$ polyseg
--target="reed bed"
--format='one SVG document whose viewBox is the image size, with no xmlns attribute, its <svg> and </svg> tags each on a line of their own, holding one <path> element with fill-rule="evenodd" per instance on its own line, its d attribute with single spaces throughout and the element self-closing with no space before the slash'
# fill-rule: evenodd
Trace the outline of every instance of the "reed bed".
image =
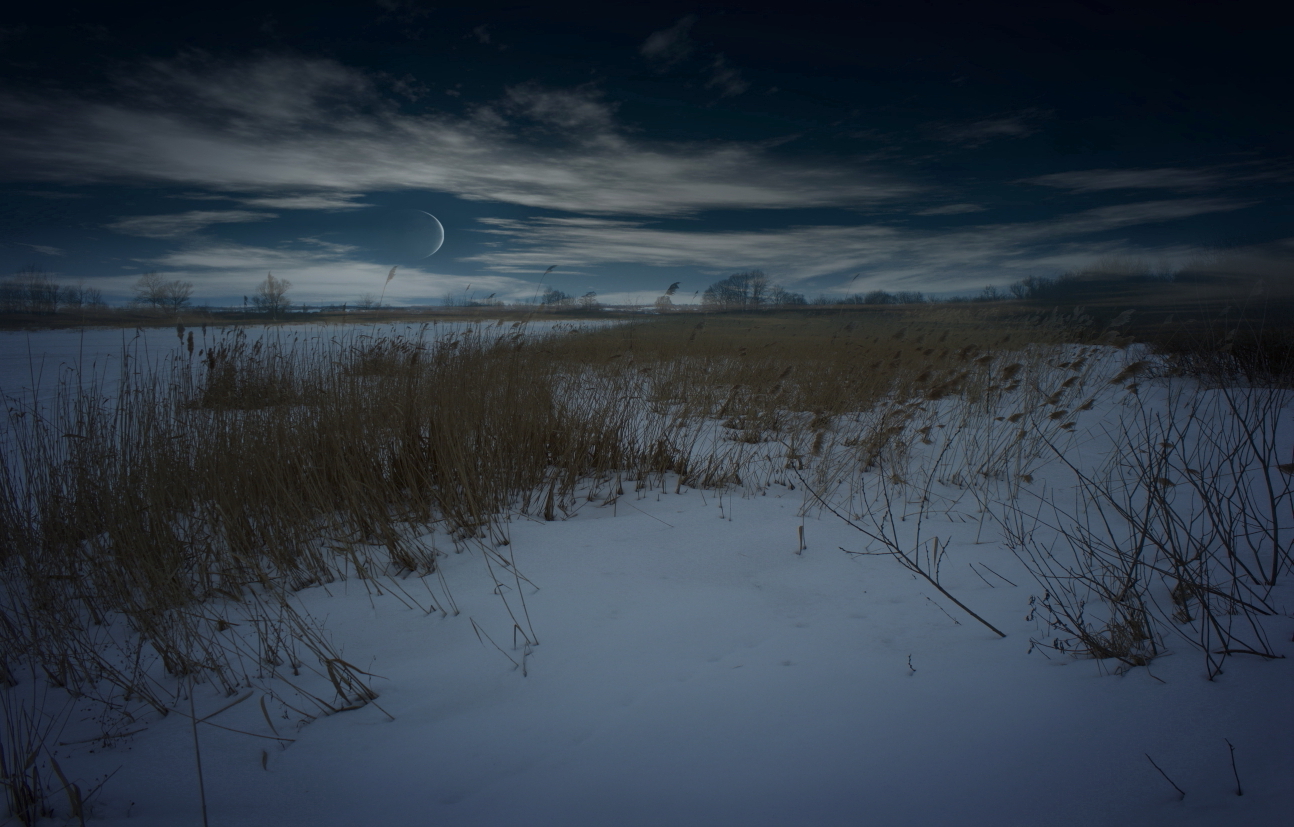
<svg viewBox="0 0 1294 827">
<path fill-rule="evenodd" d="M 410 335 L 377 337 L 364 328 L 252 341 L 238 332 L 186 340 L 170 360 L 139 371 L 124 367 L 115 393 L 91 377 L 69 377 L 50 404 L 11 407 L 0 459 L 0 684 L 45 683 L 101 708 L 106 741 L 148 717 L 182 711 L 195 684 L 211 684 L 230 696 L 252 687 L 304 721 L 378 701 L 367 674 L 339 655 L 321 624 L 293 596 L 302 589 L 350 578 L 432 614 L 458 613 L 439 562 L 446 553 L 471 551 L 486 561 L 513 618 L 519 667 L 537 640 L 518 587 L 523 579 L 510 550 L 509 519 L 556 520 L 590 500 L 613 505 L 626 489 L 805 486 L 810 507 L 831 508 L 937 584 L 942 551 L 921 535 L 922 519 L 939 508 L 998 520 L 1044 585 L 1059 577 L 1019 516 L 1033 472 L 1059 454 L 1097 398 L 1136 383 L 1117 329 L 1082 330 L 1075 316 L 992 321 L 974 310 L 948 307 L 913 311 L 745 316 L 667 316 L 640 322 L 529 333 L 523 323 L 474 324 L 447 332 L 429 325 Z M 82 801 L 58 773 L 24 777 L 47 747 L 48 715 L 22 706 L 2 771 L 12 811 L 28 824 L 58 796 Z M 1235 605 L 1263 605 L 1253 589 L 1218 585 L 1219 571 L 1177 539 L 1169 566 L 1186 604 L 1222 590 Z M 1290 496 L 1288 483 L 1261 502 L 1257 488 L 1240 503 L 1277 531 L 1253 565 L 1265 585 L 1288 569 L 1290 554 L 1280 511 Z M 1047 589 L 1051 619 L 1095 656 L 1103 656 L 1090 612 L 1075 618 L 1089 592 Z M 1105 591 L 1107 627 L 1135 595 Z M 1252 526 L 1227 523 L 1228 537 L 1252 536 Z M 1155 518 L 1178 536 L 1193 524 Z M 1127 439 L 1160 438 L 1150 424 Z M 1116 497 L 1109 479 L 1092 497 Z"/>
</svg>

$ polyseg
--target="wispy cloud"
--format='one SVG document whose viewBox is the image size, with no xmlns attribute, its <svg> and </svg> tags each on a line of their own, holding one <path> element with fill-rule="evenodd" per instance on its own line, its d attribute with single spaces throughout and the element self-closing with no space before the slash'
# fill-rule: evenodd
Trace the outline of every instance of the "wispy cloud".
<svg viewBox="0 0 1294 827">
<path fill-rule="evenodd" d="M 1172 167 L 1115 169 L 1101 168 L 1048 174 L 1019 180 L 1014 183 L 1026 183 L 1063 189 L 1072 192 L 1098 192 L 1125 189 L 1171 190 L 1181 192 L 1197 192 L 1222 189 L 1235 186 L 1270 183 L 1288 183 L 1294 181 L 1294 166 L 1287 160 L 1249 161 L 1202 167 Z"/>
<path fill-rule="evenodd" d="M 989 117 L 967 122 L 931 124 L 927 128 L 927 133 L 935 139 L 971 147 L 975 147 L 996 139 L 1006 138 L 1010 139 L 1026 137 L 1039 131 L 1038 121 L 1050 114 L 1033 108 L 1019 112 Z"/>
<path fill-rule="evenodd" d="M 673 70 L 697 53 L 696 44 L 690 39 L 690 32 L 697 19 L 696 15 L 686 15 L 669 28 L 654 32 L 647 37 L 638 50 L 660 73 Z M 724 54 L 714 54 L 706 60 L 699 54 L 696 63 L 704 65 L 700 72 L 704 79 L 704 88 L 717 89 L 723 98 L 741 94 L 749 88 L 749 84 L 742 76 L 740 70 L 730 64 Z"/>
<path fill-rule="evenodd" d="M 173 239 L 191 235 L 211 225 L 220 224 L 256 222 L 276 218 L 276 214 L 241 210 L 221 211 L 190 211 L 178 214 L 135 216 L 122 218 L 105 225 L 109 229 L 124 234 L 157 239 Z"/>
<path fill-rule="evenodd" d="M 317 193 L 316 194 L 269 196 L 237 199 L 244 205 L 269 209 L 290 210 L 348 210 L 365 208 L 371 205 L 354 202 L 365 196 L 357 193 Z"/>
<path fill-rule="evenodd" d="M 19 242 L 9 242 L 12 244 L 28 248 L 43 255 L 54 256 L 65 256 L 66 254 L 62 248 L 52 246 Z"/>
<path fill-rule="evenodd" d="M 921 188 L 908 181 L 843 160 L 809 161 L 778 158 L 766 144 L 733 142 L 653 142 L 630 136 L 616 127 L 612 109 L 589 90 L 543 90 L 532 85 L 513 88 L 504 100 L 461 117 L 442 114 L 408 115 L 389 105 L 369 78 L 328 59 L 266 58 L 237 64 L 191 59 L 156 65 L 122 83 L 123 99 L 113 102 L 40 98 L 0 93 L 0 160 L 8 178 L 80 183 L 116 181 L 175 184 L 278 196 L 281 192 L 337 194 L 406 189 L 441 191 L 472 200 L 500 202 L 579 213 L 669 216 L 711 209 L 772 209 L 867 206 L 910 195 Z M 526 121 L 543 125 L 544 135 L 533 141 L 524 134 Z"/>
<path fill-rule="evenodd" d="M 624 263 L 693 268 L 714 276 L 759 267 L 789 286 L 816 277 L 842 276 L 837 286 L 817 284 L 828 292 L 852 292 L 870 289 L 960 290 L 1013 281 L 1027 274 L 1045 274 L 1081 268 L 1104 256 L 1121 255 L 1180 264 L 1209 252 L 1187 244 L 1157 248 L 1139 247 L 1119 238 L 1092 239 L 1096 233 L 1244 207 L 1242 201 L 1199 198 L 1146 202 L 1089 210 L 1038 222 L 985 224 L 952 231 L 917 231 L 895 226 L 803 226 L 774 231 L 706 231 L 663 229 L 647 221 L 583 217 L 543 217 L 526 220 L 495 218 L 480 219 L 483 234 L 507 242 L 462 261 L 483 267 L 486 272 L 454 275 L 418 267 L 402 267 L 386 296 L 397 303 L 432 303 L 468 292 L 516 302 L 533 296 L 541 274 L 556 262 L 564 275 L 596 286 L 602 266 Z M 236 302 L 270 272 L 293 283 L 292 300 L 313 303 L 352 301 L 383 286 L 389 267 L 353 259 L 350 247 L 305 238 L 291 248 L 255 246 L 196 235 L 181 248 L 136 263 L 194 283 L 199 300 Z M 649 302 L 661 292 L 624 290 L 620 279 L 599 297 L 605 302 Z M 112 298 L 129 296 L 135 275 L 103 278 L 102 285 Z M 862 277 L 850 281 L 843 276 L 862 271 Z"/>
<path fill-rule="evenodd" d="M 1025 179 L 1020 182 L 1064 189 L 1073 192 L 1093 192 L 1123 189 L 1165 189 L 1183 191 L 1199 191 L 1218 187 L 1236 179 L 1219 169 L 1155 168 L 1151 169 L 1096 169 L 1049 174 Z M 1246 180 L 1253 180 L 1251 176 L 1246 176 Z"/>
<path fill-rule="evenodd" d="M 39 191 L 27 190 L 23 194 L 35 197 L 52 200 L 69 200 L 90 198 L 85 193 L 74 193 L 51 191 Z"/>
<path fill-rule="evenodd" d="M 293 283 L 289 297 L 294 301 L 312 303 L 354 301 L 366 292 L 378 293 L 385 284 L 389 266 L 354 260 L 345 255 L 346 249 L 327 244 L 310 249 L 281 249 L 208 239 L 137 263 L 163 273 L 166 277 L 193 281 L 198 301 L 225 300 L 237 302 L 237 297 L 250 294 L 268 271 Z M 513 301 L 531 296 L 535 288 L 532 281 L 501 274 L 451 275 L 416 266 L 403 266 L 386 291 L 387 301 L 418 304 L 437 303 L 448 293 L 459 294 L 469 286 Z M 112 296 L 129 296 L 136 275 L 97 279 Z"/>
<path fill-rule="evenodd" d="M 718 88 L 724 97 L 738 95 L 744 92 L 749 88 L 749 84 L 742 78 L 740 72 L 729 64 L 721 53 L 715 57 L 709 68 L 710 75 L 705 85 L 708 88 Z"/>
<path fill-rule="evenodd" d="M 928 208 L 914 212 L 915 215 L 928 216 L 939 216 L 965 214 L 983 211 L 988 208 L 980 205 L 968 203 L 957 203 Z"/>
<path fill-rule="evenodd" d="M 507 89 L 503 100 L 496 106 L 489 109 L 491 114 L 500 113 L 499 124 L 506 126 L 509 118 L 527 121 L 542 125 L 551 131 L 571 133 L 577 130 L 590 131 L 593 136 L 615 132 L 614 109 L 598 98 L 596 92 L 586 89 L 568 90 L 550 89 L 534 82 L 527 82 Z"/>
<path fill-rule="evenodd" d="M 690 30 L 697 20 L 696 15 L 686 15 L 669 28 L 651 33 L 640 47 L 640 54 L 656 63 L 660 69 L 666 69 L 689 57 L 694 48 L 689 36 Z"/>
<path fill-rule="evenodd" d="M 1094 241 L 1090 235 L 1141 225 L 1242 208 L 1246 202 L 1202 198 L 1144 202 L 1089 210 L 1042 221 L 977 225 L 952 231 L 914 230 L 886 225 L 793 227 L 782 230 L 736 231 L 699 231 L 662 229 L 647 222 L 588 218 L 485 219 L 481 232 L 509 240 L 509 245 L 466 258 L 496 272 L 530 273 L 543 264 L 560 261 L 566 268 L 595 272 L 599 266 L 628 262 L 666 267 L 695 267 L 711 274 L 760 267 L 788 283 L 860 270 L 866 275 L 853 285 L 915 286 L 919 289 L 955 289 L 1015 280 L 1025 273 L 1071 269 L 1112 253 L 1158 257 L 1197 254 L 1197 249 L 1148 250 L 1118 240 Z"/>
</svg>

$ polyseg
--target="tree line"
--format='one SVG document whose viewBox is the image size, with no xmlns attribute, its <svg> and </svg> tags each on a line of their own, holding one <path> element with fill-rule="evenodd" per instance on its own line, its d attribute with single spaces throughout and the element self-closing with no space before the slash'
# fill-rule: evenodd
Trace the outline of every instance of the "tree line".
<svg viewBox="0 0 1294 827">
<path fill-rule="evenodd" d="M 87 287 L 82 283 L 67 285 L 56 282 L 48 273 L 28 266 L 15 274 L 0 280 L 0 313 L 50 315 L 93 309 L 105 309 L 109 306 L 99 288 Z M 134 284 L 131 305 L 177 314 L 191 305 L 194 289 L 193 282 L 167 278 L 156 272 L 149 272 L 140 276 Z M 286 297 L 292 282 L 269 274 L 244 300 L 244 307 L 274 317 L 285 315 L 291 307 L 291 301 Z"/>
<path fill-rule="evenodd" d="M 141 276 L 136 282 L 134 300 L 137 305 L 146 306 L 177 313 L 190 303 L 194 287 L 191 281 L 167 280 L 156 272 L 149 272 Z M 286 315 L 292 306 L 286 295 L 292 285 L 289 280 L 275 277 L 269 272 L 266 277 L 249 296 L 243 296 L 244 308 L 265 313 L 272 318 Z"/>
<path fill-rule="evenodd" d="M 1003 288 L 990 285 L 971 296 L 946 298 L 941 301 L 1062 303 L 1134 283 L 1172 281 L 1190 274 L 1172 274 L 1107 262 L 1086 270 L 1052 278 L 1028 276 Z M 99 288 L 58 284 L 46 273 L 30 266 L 0 281 L 0 313 L 48 315 L 108 306 Z M 810 305 L 804 294 L 787 290 L 759 270 L 748 270 L 715 281 L 699 293 L 702 309 L 716 311 L 790 308 Z M 194 283 L 147 272 L 134 283 L 133 305 L 178 314 L 192 303 Z M 293 306 L 287 295 L 291 282 L 268 274 L 243 301 L 244 310 L 276 318 L 286 315 Z M 813 305 L 906 305 L 936 301 L 921 291 L 871 290 L 841 297 L 817 296 Z M 592 312 L 603 308 L 594 290 L 577 297 L 549 286 L 537 299 L 541 305 L 557 309 Z M 446 296 L 445 306 L 492 307 L 504 304 L 492 294 L 484 300 Z M 678 308 L 673 299 L 680 285 L 676 281 L 653 303 L 659 312 L 669 312 Z M 371 309 L 379 303 L 370 293 L 356 303 L 356 309 Z"/>
<path fill-rule="evenodd" d="M 49 275 L 33 268 L 26 268 L 0 281 L 0 312 L 51 315 L 60 312 L 73 312 L 86 308 L 107 306 L 99 289 L 80 285 L 61 285 L 51 279 Z"/>
</svg>

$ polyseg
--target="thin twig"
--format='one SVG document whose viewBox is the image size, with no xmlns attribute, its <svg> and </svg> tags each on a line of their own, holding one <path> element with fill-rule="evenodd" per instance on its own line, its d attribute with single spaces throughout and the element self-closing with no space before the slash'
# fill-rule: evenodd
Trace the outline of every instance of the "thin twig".
<svg viewBox="0 0 1294 827">
<path fill-rule="evenodd" d="M 208 814 L 198 732 L 197 728 L 198 720 L 194 709 L 193 684 L 192 676 L 190 676 L 189 697 L 191 728 L 193 740 L 203 827 L 209 827 Z"/>
<path fill-rule="evenodd" d="M 1153 760 L 1147 752 L 1145 754 L 1147 758 L 1155 769 L 1169 782 L 1180 795 L 1179 800 L 1184 799 L 1186 793 L 1172 781 L 1172 780 Z"/>
<path fill-rule="evenodd" d="M 1243 791 L 1239 777 L 1235 759 L 1235 747 L 1231 744 L 1229 740 L 1224 738 L 1229 748 L 1231 764 L 1236 782 L 1237 786 L 1236 791 L 1237 796 L 1243 796 Z"/>
</svg>

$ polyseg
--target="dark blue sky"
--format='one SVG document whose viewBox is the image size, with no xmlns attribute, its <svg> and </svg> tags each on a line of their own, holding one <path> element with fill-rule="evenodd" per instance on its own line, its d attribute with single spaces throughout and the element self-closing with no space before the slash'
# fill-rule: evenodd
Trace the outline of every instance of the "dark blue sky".
<svg viewBox="0 0 1294 827">
<path fill-rule="evenodd" d="M 684 299 L 728 273 L 755 267 L 809 296 L 873 289 L 954 291 L 1062 272 L 1117 255 L 1169 267 L 1227 248 L 1256 246 L 1277 259 L 1294 251 L 1294 121 L 1287 56 L 1294 29 L 1243 4 L 1071 2 L 854 4 L 632 4 L 596 11 L 546 2 L 437 7 L 414 0 L 299 4 L 268 1 L 170 8 L 46 3 L 6 17 L 0 25 L 0 273 L 32 265 L 122 300 L 140 273 L 151 270 L 195 282 L 198 302 L 238 303 L 269 270 L 293 282 L 296 301 L 344 301 L 379 292 L 391 264 L 403 264 L 386 296 L 421 304 L 451 295 L 530 297 L 543 270 L 558 265 L 543 282 L 577 295 L 594 289 L 606 301 L 650 301 L 675 280 Z M 418 208 L 438 216 L 447 234 L 441 251 L 419 263 L 398 262 L 357 242 L 354 228 L 381 208 Z"/>
</svg>

